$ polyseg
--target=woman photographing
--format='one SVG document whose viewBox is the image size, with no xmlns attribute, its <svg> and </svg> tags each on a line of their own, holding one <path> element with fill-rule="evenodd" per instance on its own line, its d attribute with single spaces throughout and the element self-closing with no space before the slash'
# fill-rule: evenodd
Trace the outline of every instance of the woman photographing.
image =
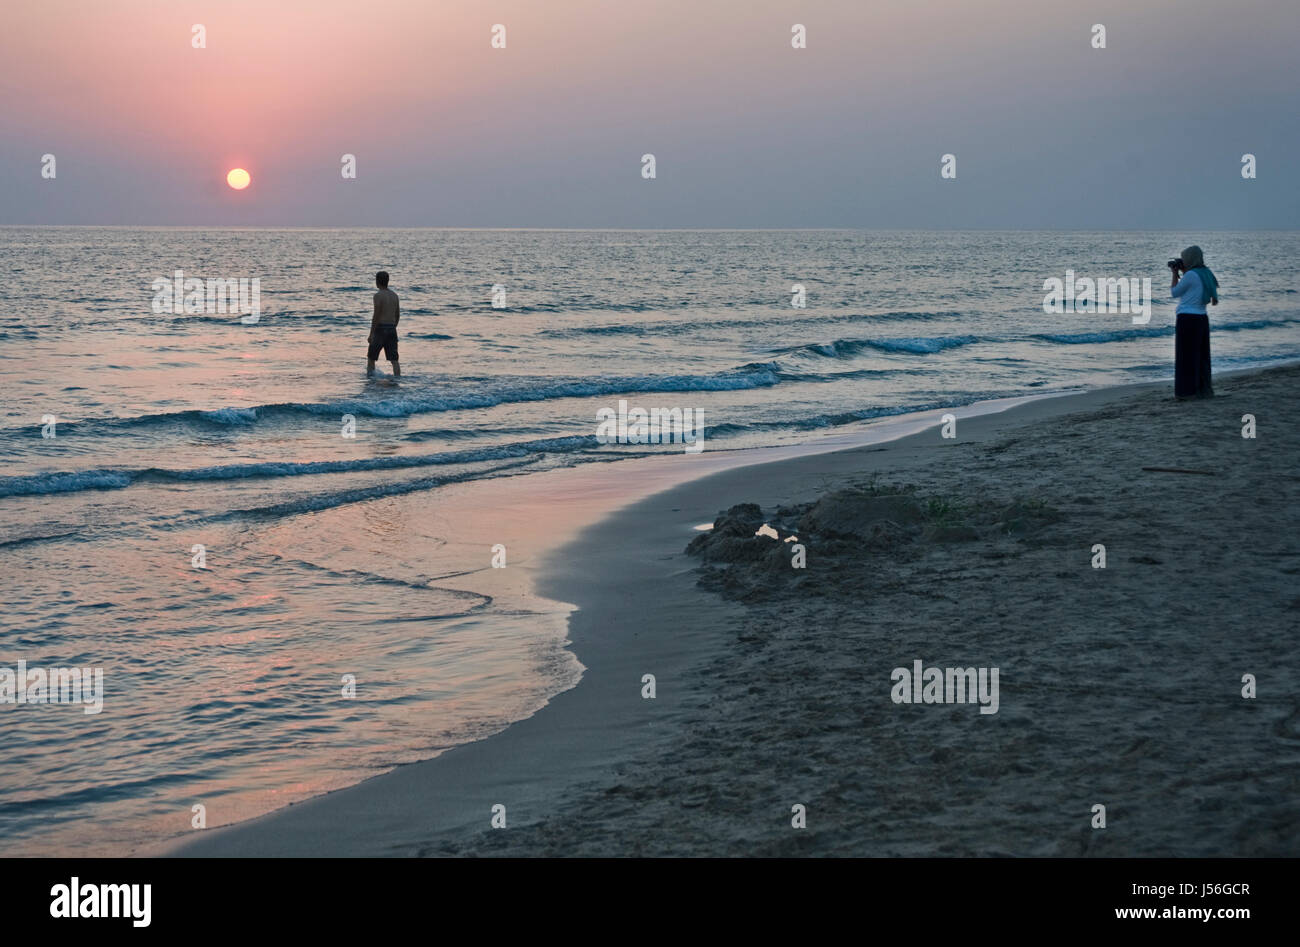
<svg viewBox="0 0 1300 947">
<path fill-rule="evenodd" d="M 1191 246 L 1182 251 L 1179 259 L 1169 261 L 1168 265 L 1172 272 L 1171 295 L 1179 300 L 1176 309 L 1175 358 L 1175 396 L 1180 399 L 1212 397 L 1209 325 L 1206 304 L 1217 305 L 1217 279 L 1204 263 L 1202 251 L 1198 246 Z"/>
</svg>

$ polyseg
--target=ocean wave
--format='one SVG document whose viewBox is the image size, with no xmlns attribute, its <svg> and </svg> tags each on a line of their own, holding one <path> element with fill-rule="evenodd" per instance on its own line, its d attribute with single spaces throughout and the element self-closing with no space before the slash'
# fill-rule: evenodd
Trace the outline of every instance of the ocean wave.
<svg viewBox="0 0 1300 947">
<path fill-rule="evenodd" d="M 125 488 L 140 482 L 184 483 L 234 481 L 258 478 L 286 478 L 413 469 L 428 467 L 464 465 L 537 458 L 550 454 L 579 454 L 603 447 L 593 434 L 567 435 L 428 454 L 387 456 L 321 461 L 267 461 L 177 469 L 153 467 L 130 469 L 75 471 L 0 478 L 0 497 L 25 496 Z M 725 423 L 708 427 L 708 436 L 715 438 L 738 432 L 778 428 L 808 430 L 941 406 L 915 405 L 868 409 L 838 414 L 743 424 Z"/>
<path fill-rule="evenodd" d="M 809 313 L 809 310 L 792 310 L 779 318 L 771 315 L 761 319 L 746 319 L 681 322 L 673 320 L 630 324 L 619 323 L 602 325 L 547 328 L 538 330 L 537 335 L 558 338 L 628 334 L 640 336 L 653 335 L 676 335 L 685 331 L 720 330 L 739 328 L 770 328 L 776 325 L 790 325 L 810 323 L 818 325 L 850 323 L 901 321 L 946 321 L 960 317 L 964 314 L 954 311 L 895 311 L 855 313 L 828 315 L 820 311 L 791 317 L 791 313 Z"/>
<path fill-rule="evenodd" d="M 466 387 L 462 378 L 461 385 L 444 390 L 414 389 L 403 396 L 373 399 L 355 398 L 324 402 L 286 403 L 204 410 L 193 409 L 144 415 L 132 418 L 68 420 L 64 427 L 78 430 L 99 428 L 129 429 L 179 423 L 230 426 L 262 422 L 280 416 L 314 415 L 340 417 L 345 414 L 375 417 L 398 418 L 421 414 L 488 408 L 505 404 L 640 393 L 732 391 L 771 387 L 779 384 L 778 367 L 772 364 L 705 375 L 675 375 L 571 377 L 512 377 L 504 379 L 484 379 L 482 387 Z M 27 434 L 25 430 L 8 433 Z"/>
<path fill-rule="evenodd" d="M 1216 355 L 1213 360 L 1215 365 L 1233 365 L 1241 367 L 1270 365 L 1281 362 L 1287 362 L 1300 360 L 1300 351 L 1292 350 L 1292 351 L 1267 354 L 1234 355 L 1230 356 Z"/>
<path fill-rule="evenodd" d="M 1068 345 L 1075 344 L 1095 344 L 1143 338 L 1150 338 L 1174 334 L 1174 326 L 1164 326 L 1116 330 L 1101 332 L 1058 334 L 1036 334 L 1031 337 L 1039 340 Z"/>
<path fill-rule="evenodd" d="M 260 507 L 229 510 L 204 518 L 207 523 L 241 519 L 252 516 L 265 517 L 283 517 L 316 512 L 384 497 L 399 496 L 472 480 L 510 476 L 510 471 L 529 470 L 537 458 L 530 458 L 514 461 L 484 470 L 391 483 L 376 484 L 366 487 L 329 493 L 315 494 Z"/>
<path fill-rule="evenodd" d="M 729 391 L 770 387 L 780 383 L 775 371 L 768 370 L 742 371 L 707 375 L 643 376 L 597 377 L 589 380 L 580 378 L 542 379 L 505 384 L 483 391 L 454 390 L 438 394 L 420 393 L 407 397 L 383 399 L 375 401 L 355 399 L 323 404 L 291 404 L 272 406 L 273 410 L 293 411 L 317 415 L 339 415 L 345 413 L 382 417 L 403 417 L 417 414 L 492 407 L 503 404 L 638 393 Z"/>
<path fill-rule="evenodd" d="M 827 413 L 803 417 L 744 423 L 727 422 L 707 427 L 706 436 L 715 439 L 728 436 L 764 431 L 783 430 L 812 431 L 899 415 L 954 406 L 946 403 L 934 403 L 910 404 L 891 407 L 876 407 L 844 412 Z"/>
<path fill-rule="evenodd" d="M 976 343 L 982 340 L 973 336 L 941 336 L 937 337 L 916 337 L 873 339 L 840 339 L 825 343 L 814 343 L 784 348 L 775 351 L 780 354 L 800 354 L 839 359 L 851 357 L 865 350 L 874 350 L 892 353 L 917 354 L 935 354 L 948 349 Z"/>
<path fill-rule="evenodd" d="M 133 478 L 130 471 L 90 470 L 50 473 L 0 478 L 0 497 L 45 495 L 78 492 L 86 490 L 115 489 L 129 486 Z"/>
<path fill-rule="evenodd" d="M 333 461 L 298 462 L 288 461 L 222 465 L 188 469 L 149 468 L 71 472 L 0 478 L 0 497 L 37 495 L 123 488 L 142 481 L 197 482 L 240 480 L 254 478 L 277 478 L 468 464 L 514 459 L 552 453 L 567 453 L 600 447 L 595 434 L 556 437 L 419 456 L 389 456 Z"/>
<path fill-rule="evenodd" d="M 1232 323 L 1218 323 L 1211 319 L 1211 331 L 1233 331 L 1271 328 L 1286 325 L 1296 325 L 1300 320 L 1289 318 L 1274 320 L 1254 320 Z"/>
<path fill-rule="evenodd" d="M 507 462 L 504 467 L 460 472 L 434 480 L 355 487 L 252 510 L 232 511 L 232 515 L 266 512 L 280 514 L 327 508 L 333 505 L 489 475 L 496 471 L 534 463 L 551 454 L 569 458 L 566 463 L 612 459 L 593 433 L 542 438 L 429 454 L 373 457 L 323 461 L 266 461 L 182 469 L 157 468 L 73 471 L 0 478 L 0 497 L 41 495 L 124 488 L 140 482 L 189 483 L 235 481 L 259 478 L 290 478 Z M 950 408 L 1017 393 L 988 391 L 930 401 L 749 422 L 728 421 L 707 425 L 707 437 L 714 441 L 756 432 L 778 430 L 811 431 L 904 414 Z M 408 439 L 424 439 L 422 435 L 449 434 L 472 436 L 472 432 L 414 432 Z M 766 371 L 773 363 L 759 363 L 755 367 Z M 1279 358 L 1298 358 L 1300 353 L 1288 353 Z"/>
<path fill-rule="evenodd" d="M 1109 331 L 1078 333 L 1052 334 L 1034 334 L 1032 338 L 1059 344 L 1097 344 L 1143 338 L 1150 338 L 1174 335 L 1175 331 L 1174 325 L 1118 329 Z M 1298 319 L 1253 320 L 1218 323 L 1211 316 L 1211 332 L 1257 330 L 1297 324 Z"/>
<path fill-rule="evenodd" d="M 652 327 L 645 325 L 615 324 L 611 325 L 589 326 L 566 328 L 556 328 L 540 330 L 537 334 L 548 337 L 567 338 L 578 337 L 590 335 L 640 335 L 653 334 Z"/>
<path fill-rule="evenodd" d="M 545 313 L 549 314 L 582 311 L 598 311 L 642 313 L 671 308 L 683 308 L 694 304 L 692 300 L 658 300 L 651 302 L 618 303 L 598 299 L 588 302 L 569 300 L 553 303 L 538 303 L 530 305 L 512 305 L 495 310 L 485 298 L 483 305 L 476 305 L 469 308 L 478 309 L 488 308 L 500 313 L 515 313 L 522 314 Z"/>
<path fill-rule="evenodd" d="M 902 415 L 962 407 L 981 401 L 1012 396 L 1018 392 L 1000 390 L 980 393 L 965 392 L 956 397 L 924 402 L 915 402 L 899 405 L 863 408 L 856 410 L 818 414 L 809 416 L 742 423 L 725 423 L 709 426 L 706 432 L 707 436 L 715 439 L 729 435 L 737 435 L 759 431 L 780 430 L 812 431 Z"/>
<path fill-rule="evenodd" d="M 594 448 L 600 445 L 593 434 L 564 436 L 428 455 L 408 456 L 389 456 L 333 461 L 293 462 L 267 462 L 227 465 L 181 470 L 150 469 L 142 472 L 145 477 L 182 481 L 204 481 L 242 479 L 260 477 L 286 477 L 451 465 L 518 458 L 535 454 L 562 453 Z"/>
<path fill-rule="evenodd" d="M 257 412 L 255 408 L 240 408 L 228 407 L 209 411 L 198 411 L 199 416 L 204 420 L 219 424 L 230 425 L 254 423 L 257 419 Z"/>
</svg>

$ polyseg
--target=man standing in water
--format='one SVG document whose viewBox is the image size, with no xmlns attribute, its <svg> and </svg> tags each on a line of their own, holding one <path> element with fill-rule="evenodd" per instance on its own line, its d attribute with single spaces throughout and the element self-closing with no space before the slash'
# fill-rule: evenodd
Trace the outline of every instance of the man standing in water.
<svg viewBox="0 0 1300 947">
<path fill-rule="evenodd" d="M 400 318 L 400 306 L 397 294 L 388 288 L 389 276 L 388 271 L 379 271 L 375 278 L 378 289 L 373 298 L 374 307 L 369 339 L 367 375 L 373 376 L 378 353 L 382 348 L 392 367 L 394 377 L 400 377 L 400 368 L 398 358 L 398 345 L 396 328 Z"/>
</svg>

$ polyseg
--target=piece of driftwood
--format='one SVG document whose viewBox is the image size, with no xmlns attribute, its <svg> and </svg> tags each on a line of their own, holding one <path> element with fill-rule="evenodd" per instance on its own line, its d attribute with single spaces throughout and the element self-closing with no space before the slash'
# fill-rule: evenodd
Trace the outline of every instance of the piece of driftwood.
<svg viewBox="0 0 1300 947">
<path fill-rule="evenodd" d="M 1213 471 L 1189 469 L 1183 468 L 1144 466 L 1142 471 L 1159 472 L 1165 472 L 1191 474 L 1212 475 L 1216 475 Z"/>
</svg>

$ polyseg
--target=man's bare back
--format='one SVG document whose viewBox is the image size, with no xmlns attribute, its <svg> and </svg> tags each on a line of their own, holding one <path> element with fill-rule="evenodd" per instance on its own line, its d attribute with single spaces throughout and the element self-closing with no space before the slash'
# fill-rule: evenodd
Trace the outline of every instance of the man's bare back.
<svg viewBox="0 0 1300 947">
<path fill-rule="evenodd" d="M 400 306 L 397 294 L 388 288 L 389 274 L 385 271 L 381 271 L 375 276 L 378 289 L 373 298 L 373 313 L 369 339 L 367 375 L 373 375 L 376 361 L 380 350 L 384 350 L 385 354 L 393 369 L 393 377 L 400 377 L 396 329 L 400 318 Z"/>
</svg>

